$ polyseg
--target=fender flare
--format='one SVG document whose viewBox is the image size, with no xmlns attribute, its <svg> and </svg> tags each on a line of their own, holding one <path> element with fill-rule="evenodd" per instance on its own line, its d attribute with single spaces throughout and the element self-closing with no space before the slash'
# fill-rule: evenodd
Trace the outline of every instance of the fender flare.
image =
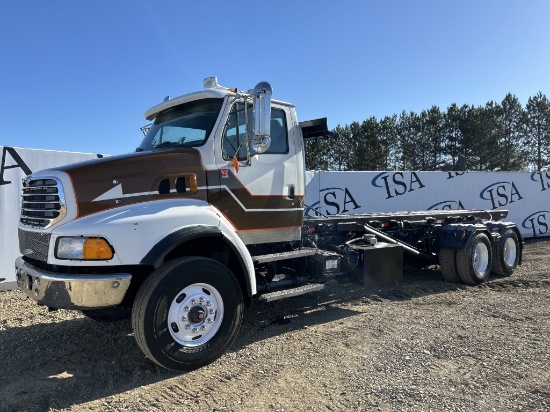
<svg viewBox="0 0 550 412">
<path fill-rule="evenodd" d="M 492 245 L 493 241 L 493 237 L 490 230 L 486 225 L 478 224 L 469 224 L 454 223 L 452 224 L 448 224 L 442 227 L 437 236 L 437 243 L 440 249 L 448 249 L 465 250 L 469 245 L 477 233 L 483 233 L 487 235 Z"/>
<path fill-rule="evenodd" d="M 172 251 L 179 246 L 194 239 L 207 238 L 221 238 L 229 247 L 233 251 L 237 257 L 245 278 L 248 296 L 250 297 L 254 295 L 256 287 L 255 280 L 255 274 L 250 272 L 245 262 L 245 256 L 242 250 L 228 237 L 218 227 L 205 225 L 196 225 L 191 227 L 185 227 L 175 231 L 166 236 L 151 248 L 147 254 L 143 258 L 140 263 L 146 265 L 150 265 L 157 268 L 164 262 L 164 258 Z"/>
</svg>

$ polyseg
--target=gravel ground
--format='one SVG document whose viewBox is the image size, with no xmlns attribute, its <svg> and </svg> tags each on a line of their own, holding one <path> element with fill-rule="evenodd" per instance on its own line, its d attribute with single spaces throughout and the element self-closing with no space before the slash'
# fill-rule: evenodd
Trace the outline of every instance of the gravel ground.
<svg viewBox="0 0 550 412">
<path fill-rule="evenodd" d="M 240 334 L 226 355 L 208 367 L 182 374 L 167 372 L 146 359 L 133 339 L 130 322 L 97 323 L 76 312 L 62 310 L 51 312 L 15 291 L 0 292 L 0 411 L 130 411 L 263 410 L 286 411 L 298 410 L 463 411 L 550 411 L 550 240 L 527 241 L 522 265 L 511 278 L 491 278 L 489 282 L 476 287 L 444 282 L 436 269 L 406 269 L 404 282 L 400 286 L 372 294 L 355 285 L 342 285 L 332 280 L 322 292 L 271 303 L 255 302 L 246 312 Z"/>
</svg>

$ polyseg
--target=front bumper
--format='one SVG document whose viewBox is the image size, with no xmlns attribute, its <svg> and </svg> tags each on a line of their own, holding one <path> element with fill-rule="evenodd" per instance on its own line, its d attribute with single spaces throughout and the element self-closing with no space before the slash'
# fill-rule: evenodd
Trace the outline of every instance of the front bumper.
<svg viewBox="0 0 550 412">
<path fill-rule="evenodd" d="M 127 273 L 121 273 L 105 275 L 81 275 L 77 274 L 65 275 L 38 269 L 30 265 L 19 256 L 15 264 L 17 284 L 19 289 L 29 297 L 41 304 L 54 308 L 73 309 L 87 309 L 102 308 L 117 305 L 121 303 L 133 277 Z"/>
</svg>

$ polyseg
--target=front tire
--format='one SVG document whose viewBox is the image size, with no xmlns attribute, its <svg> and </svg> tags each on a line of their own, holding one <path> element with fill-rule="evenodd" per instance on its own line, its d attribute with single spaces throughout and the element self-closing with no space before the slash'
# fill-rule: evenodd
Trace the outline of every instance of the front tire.
<svg viewBox="0 0 550 412">
<path fill-rule="evenodd" d="M 200 257 L 185 257 L 168 262 L 151 273 L 139 290 L 132 311 L 132 325 L 137 343 L 146 356 L 164 368 L 176 371 L 195 369 L 208 364 L 220 357 L 228 348 L 236 336 L 242 320 L 243 300 L 241 289 L 237 280 L 230 270 L 217 261 Z"/>
</svg>

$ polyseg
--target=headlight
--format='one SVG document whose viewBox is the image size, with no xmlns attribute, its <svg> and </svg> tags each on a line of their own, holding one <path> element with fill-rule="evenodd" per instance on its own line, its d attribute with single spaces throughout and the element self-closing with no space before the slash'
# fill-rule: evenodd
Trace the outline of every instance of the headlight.
<svg viewBox="0 0 550 412">
<path fill-rule="evenodd" d="M 112 248 L 106 240 L 102 238 L 65 237 L 62 237 L 57 240 L 56 253 L 56 257 L 60 259 L 83 260 L 110 260 L 113 256 L 113 252 Z"/>
</svg>

